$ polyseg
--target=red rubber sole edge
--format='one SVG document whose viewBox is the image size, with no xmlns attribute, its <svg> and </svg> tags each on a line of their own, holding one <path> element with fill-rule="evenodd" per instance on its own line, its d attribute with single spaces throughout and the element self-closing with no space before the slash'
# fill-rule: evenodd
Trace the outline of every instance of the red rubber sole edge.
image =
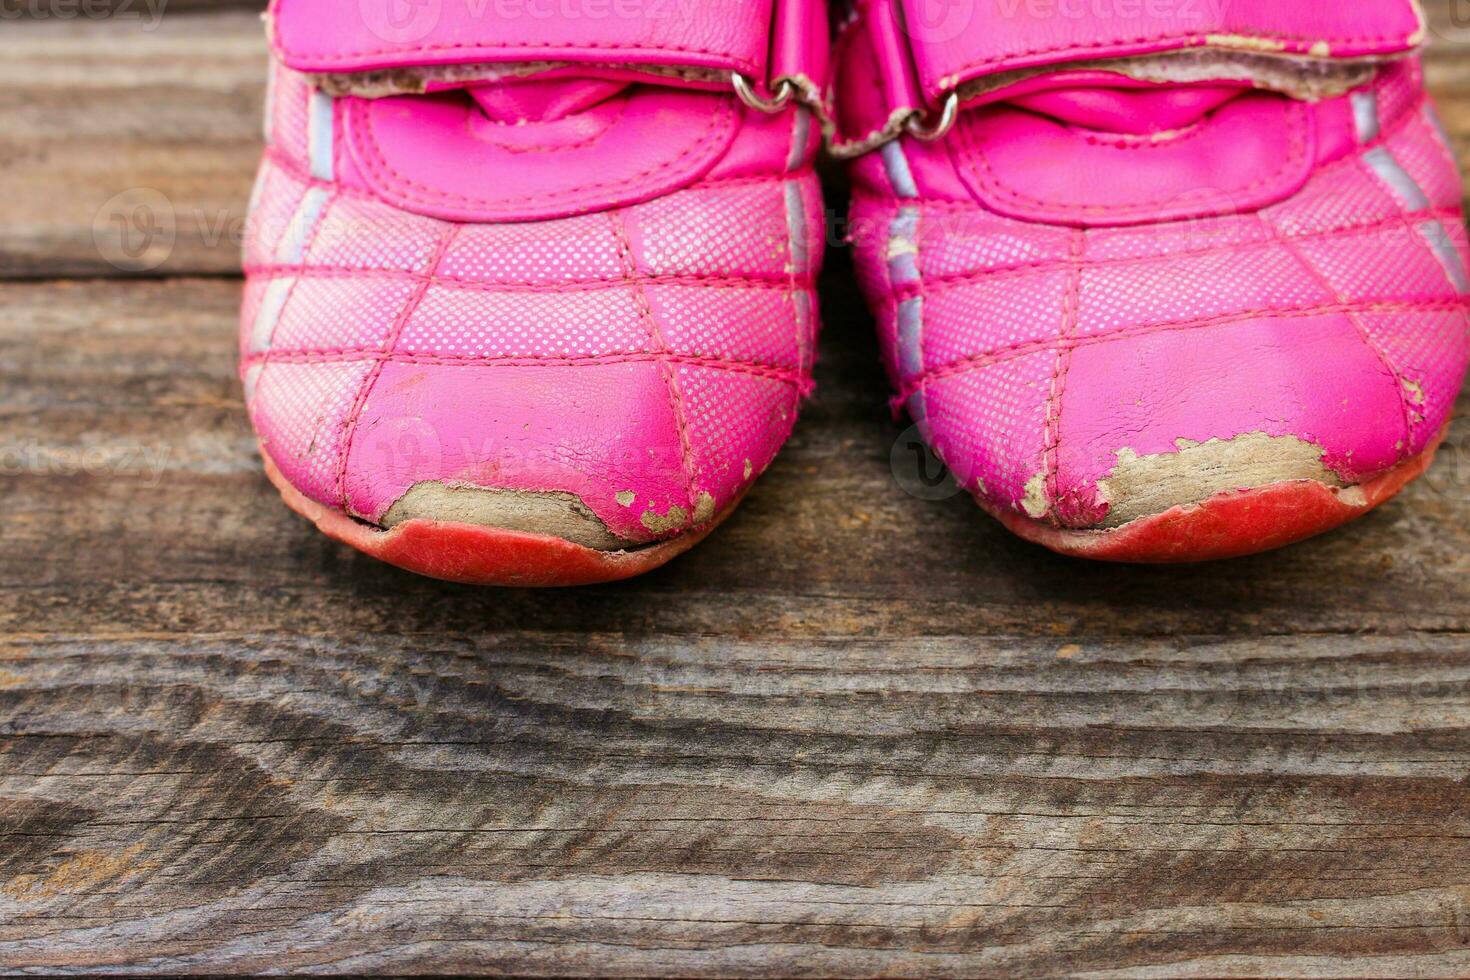
<svg viewBox="0 0 1470 980">
<path fill-rule="evenodd" d="M 559 587 L 604 583 L 634 577 L 659 567 L 700 542 L 732 512 L 740 500 L 734 501 L 703 527 L 667 541 L 632 550 L 616 552 L 600 551 L 553 536 L 460 523 L 413 519 L 386 530 L 358 522 L 303 495 L 284 478 L 266 452 L 261 452 L 266 474 L 291 509 L 307 519 L 330 538 L 387 563 L 424 576 L 463 584 L 520 587 Z"/>
<path fill-rule="evenodd" d="M 1183 506 L 1109 530 L 1075 530 L 1056 528 L 1014 513 L 988 511 L 1019 537 L 1070 557 L 1135 564 L 1187 563 L 1241 557 L 1287 546 L 1336 528 L 1366 514 L 1392 498 L 1427 470 L 1448 431 L 1446 426 L 1427 450 L 1373 479 L 1355 487 L 1334 489 L 1312 480 L 1290 481 L 1247 490 L 1221 493 L 1198 504 Z"/>
</svg>

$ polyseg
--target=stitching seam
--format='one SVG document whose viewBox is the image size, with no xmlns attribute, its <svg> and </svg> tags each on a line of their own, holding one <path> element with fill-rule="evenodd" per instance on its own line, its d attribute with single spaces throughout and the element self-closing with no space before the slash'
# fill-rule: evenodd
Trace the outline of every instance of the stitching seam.
<svg viewBox="0 0 1470 980">
<path fill-rule="evenodd" d="M 1064 303 L 1063 328 L 1054 366 L 1051 386 L 1046 407 L 1046 431 L 1043 448 L 1044 483 L 1053 505 L 1060 500 L 1059 485 L 1059 449 L 1064 388 L 1072 359 L 1072 340 L 1079 322 L 1081 281 L 1086 240 L 1083 229 L 1075 229 L 1069 243 L 1069 265 L 1067 290 Z"/>
<path fill-rule="evenodd" d="M 323 364 L 376 360 L 397 364 L 416 364 L 461 367 L 572 367 L 644 362 L 665 359 L 672 363 L 750 375 L 787 383 L 802 389 L 810 386 L 803 370 L 777 365 L 735 361 L 728 358 L 654 351 L 617 351 L 598 354 L 561 356 L 473 355 L 386 352 L 377 348 L 339 348 L 335 349 L 307 349 L 274 353 L 271 357 L 272 363 Z M 242 365 L 247 367 L 265 360 L 265 354 L 242 357 Z"/>
<path fill-rule="evenodd" d="M 1108 332 L 1072 338 L 1067 344 L 1074 348 L 1155 333 L 1199 329 L 1257 319 L 1289 319 L 1343 314 L 1348 313 L 1456 312 L 1470 309 L 1470 297 L 1452 301 L 1424 301 L 1320 305 L 1288 309 L 1249 310 L 1210 318 L 1119 328 Z M 934 382 L 1014 358 L 1055 348 L 1062 342 L 1057 339 L 1020 342 L 963 358 L 929 370 L 906 384 L 893 401 L 898 404 L 918 390 Z"/>
<path fill-rule="evenodd" d="M 669 359 L 671 350 L 661 332 L 642 285 L 638 282 L 636 261 L 623 214 L 615 211 L 609 213 L 609 222 L 636 302 L 648 328 L 650 344 L 655 347 L 655 359 L 665 385 L 680 443 L 682 468 L 684 473 L 687 513 L 692 520 L 695 508 L 695 481 L 686 413 L 681 391 L 677 385 Z"/>
<path fill-rule="evenodd" d="M 350 513 L 345 483 L 351 451 L 365 405 L 388 360 L 386 356 L 375 362 L 361 383 L 346 421 L 335 485 L 341 511 Z M 407 300 L 399 316 L 391 326 L 380 348 L 384 355 L 391 354 L 408 322 L 421 304 L 432 282 L 432 278 L 427 275 Z M 435 270 L 451 246 L 461 225 L 451 225 L 443 235 L 427 267 L 430 274 Z"/>
<path fill-rule="evenodd" d="M 1148 264 L 1162 259 L 1197 258 L 1268 249 L 1275 243 L 1270 239 L 1194 249 L 1111 258 L 1096 258 L 1089 262 L 1089 268 L 1106 268 Z M 990 270 L 949 274 L 934 277 L 927 288 L 931 293 L 939 287 L 960 286 L 977 282 L 999 280 L 1066 270 L 1070 263 L 1064 259 L 1001 267 Z M 1375 232 L 1402 225 L 1402 218 L 1397 215 L 1364 225 L 1357 225 L 1317 232 L 1286 236 L 1287 240 L 1299 242 L 1318 242 Z M 1459 208 L 1441 208 L 1425 211 L 1424 215 L 1461 223 L 1463 215 Z M 894 296 L 901 298 L 904 290 L 898 286 Z"/>
<path fill-rule="evenodd" d="M 718 114 L 711 114 L 695 142 L 671 159 L 618 180 L 584 184 L 564 192 L 523 195 L 518 197 L 491 199 L 458 194 L 438 189 L 415 180 L 395 169 L 382 152 L 372 120 L 370 109 L 361 100 L 353 107 L 351 128 L 354 146 L 370 174 L 387 185 L 394 196 L 413 203 L 434 205 L 473 206 L 481 213 L 495 215 L 514 210 L 516 205 L 580 203 L 589 198 L 600 198 L 676 168 L 686 159 L 706 152 L 715 146 L 723 128 L 727 129 L 735 114 L 728 100 L 720 100 Z M 415 190 L 406 190 L 390 185 L 395 182 Z"/>
<path fill-rule="evenodd" d="M 1155 201 L 1115 205 L 1058 205 L 1053 201 L 1035 197 L 1013 189 L 993 169 L 983 146 L 977 141 L 978 117 L 973 118 L 956 134 L 980 169 L 970 166 L 966 168 L 985 187 L 1007 199 L 1047 215 L 1070 216 L 1078 213 L 1118 217 L 1146 213 L 1152 215 L 1160 211 L 1161 202 Z M 1305 161 L 1309 131 L 1305 128 L 1306 110 L 1297 103 L 1287 105 L 1289 141 L 1289 152 L 1276 170 L 1249 183 L 1225 190 L 1229 196 L 1246 195 L 1282 181 Z M 1156 144 L 1145 149 L 1171 149 L 1174 144 Z"/>
<path fill-rule="evenodd" d="M 290 276 L 308 279 L 373 279 L 415 281 L 431 278 L 434 283 L 452 289 L 513 292 L 549 293 L 619 288 L 627 285 L 627 278 L 603 278 L 549 282 L 478 280 L 460 276 L 437 274 L 430 276 L 413 270 L 320 265 L 259 263 L 244 266 L 246 276 L 269 279 Z M 636 281 L 645 285 L 727 289 L 788 290 L 790 277 L 777 279 L 752 276 L 704 276 L 696 274 L 664 274 L 638 277 Z M 814 281 L 800 276 L 796 281 L 805 288 L 814 287 Z"/>
<path fill-rule="evenodd" d="M 336 186 L 341 196 L 382 204 L 386 203 L 383 197 L 370 191 L 343 185 L 336 181 L 325 181 L 312 177 L 307 169 L 303 167 L 285 151 L 275 145 L 269 145 L 265 148 L 263 156 L 292 179 L 316 186 Z M 687 190 L 765 185 L 774 181 L 782 182 L 804 178 L 813 168 L 807 165 L 798 175 L 774 174 L 770 176 L 716 178 L 702 178 L 672 193 L 677 193 Z"/>
</svg>

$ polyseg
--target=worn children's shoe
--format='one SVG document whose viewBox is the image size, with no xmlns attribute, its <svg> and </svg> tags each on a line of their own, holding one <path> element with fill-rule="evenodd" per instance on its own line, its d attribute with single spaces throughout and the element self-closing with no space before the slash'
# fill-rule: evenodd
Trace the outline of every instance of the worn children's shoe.
<svg viewBox="0 0 1470 980">
<path fill-rule="evenodd" d="M 1417 54 L 1426 30 L 1411 0 L 1235 0 L 1231 3 L 1127 4 L 1127 16 L 1100 17 L 1097 6 L 995 2 L 934 5 L 921 0 L 867 0 L 843 29 L 837 46 L 840 153 L 855 157 L 853 239 L 898 398 L 936 452 L 986 509 L 1021 536 L 1067 554 L 1128 561 L 1182 561 L 1237 556 L 1287 544 L 1344 523 L 1388 499 L 1425 469 L 1447 425 L 1467 364 L 1466 253 L 1457 167 L 1424 90 Z"/>
<path fill-rule="evenodd" d="M 616 4 L 488 4 L 457 0 L 275 0 L 268 16 L 273 55 L 265 154 L 250 211 L 240 369 L 267 470 L 289 504 L 331 536 L 391 563 L 435 577 L 474 583 L 554 585 L 613 580 L 654 568 L 696 543 L 729 513 L 788 436 L 809 377 L 818 319 L 812 286 L 824 242 L 823 213 L 811 163 L 823 135 L 808 106 L 819 105 L 828 46 L 825 9 L 808 0 L 625 0 Z"/>
</svg>

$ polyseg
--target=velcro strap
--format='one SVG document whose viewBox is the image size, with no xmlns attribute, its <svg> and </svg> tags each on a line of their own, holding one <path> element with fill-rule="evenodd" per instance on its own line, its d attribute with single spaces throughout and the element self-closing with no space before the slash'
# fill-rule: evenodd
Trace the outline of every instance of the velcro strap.
<svg viewBox="0 0 1470 980">
<path fill-rule="evenodd" d="M 963 84 L 983 76 L 1024 69 L 1201 48 L 1323 59 L 1359 58 L 1400 54 L 1418 47 L 1425 39 L 1425 25 L 1413 0 L 957 0 L 896 0 L 912 50 L 913 68 L 924 96 L 932 105 Z"/>
<path fill-rule="evenodd" d="M 1361 83 L 1374 61 L 1408 54 L 1423 44 L 1427 32 L 1415 0 L 858 0 L 856 14 L 838 38 L 836 94 L 839 138 L 832 149 L 840 156 L 856 156 L 927 122 L 1039 73 L 1086 68 L 1123 71 L 1138 78 L 1232 78 L 1308 99 Z M 1159 59 L 1194 58 L 1190 66 L 1159 70 Z"/>
<path fill-rule="evenodd" d="M 459 65 L 554 62 L 736 73 L 764 82 L 771 44 L 775 0 L 271 0 L 272 47 L 282 63 L 293 70 L 312 73 L 376 72 Z"/>
</svg>

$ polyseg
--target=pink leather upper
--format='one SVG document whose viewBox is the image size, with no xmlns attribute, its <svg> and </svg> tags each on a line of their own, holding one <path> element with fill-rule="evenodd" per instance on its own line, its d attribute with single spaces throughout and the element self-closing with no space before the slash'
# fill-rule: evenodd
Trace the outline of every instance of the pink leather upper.
<svg viewBox="0 0 1470 980">
<path fill-rule="evenodd" d="M 704 174 L 728 152 L 740 127 L 738 106 L 732 99 L 649 86 L 632 86 L 582 112 L 528 126 L 522 121 L 496 121 L 462 93 L 372 99 L 344 98 L 339 109 L 354 176 L 385 201 L 417 213 L 459 221 L 542 220 L 651 199 L 688 184 Z"/>
<path fill-rule="evenodd" d="M 623 72 L 607 58 L 665 68 L 705 67 L 767 79 L 768 50 L 810 48 L 804 39 L 773 41 L 770 8 L 708 1 L 667 7 L 670 17 L 565 18 L 500 24 L 473 16 L 502 8 L 443 0 L 432 23 L 384 40 L 350 0 L 279 0 L 272 8 L 277 52 L 267 118 L 268 144 L 252 202 L 241 325 L 241 367 L 249 408 L 264 449 L 295 488 L 325 505 L 376 523 L 418 483 L 573 495 L 618 538 L 634 544 L 668 538 L 703 524 L 747 490 L 788 435 L 809 378 L 818 323 L 813 284 L 823 245 L 823 211 L 812 164 L 822 136 L 811 112 L 796 101 L 773 115 L 744 108 L 724 80 Z M 424 94 L 334 97 L 314 86 L 313 73 L 553 56 L 587 63 L 444 76 Z M 803 6 L 782 2 L 787 22 L 815 22 Z"/>
<path fill-rule="evenodd" d="M 1120 503 L 1108 481 L 1136 459 L 1167 460 L 1191 447 L 1252 437 L 1300 444 L 1343 484 L 1360 483 L 1425 450 L 1448 421 L 1470 356 L 1470 275 L 1456 162 L 1426 96 L 1417 59 L 1400 56 L 1377 64 L 1365 85 L 1312 102 L 1244 84 L 1229 71 L 1185 83 L 1142 82 L 1085 60 L 1170 44 L 1217 44 L 1216 28 L 1269 50 L 1328 57 L 1403 52 L 1421 39 L 1417 18 L 1398 0 L 1342 4 L 1281 0 L 1222 5 L 1218 25 L 1185 31 L 1168 21 L 1130 20 L 1131 41 L 1113 24 L 1078 17 L 966 30 L 963 37 L 884 44 L 880 2 L 844 33 L 839 103 L 846 120 L 880 121 L 896 102 L 882 80 L 907 76 L 913 90 L 950 91 L 965 74 L 1045 61 L 1049 67 L 969 99 L 947 136 L 928 144 L 908 136 L 870 142 L 854 164 L 853 240 L 861 283 L 874 308 L 896 397 L 963 485 L 989 506 L 1075 530 L 1105 526 Z M 995 17 L 1005 0 L 994 0 L 976 16 Z"/>
<path fill-rule="evenodd" d="M 1107 225 L 1178 219 L 1268 206 L 1299 192 L 1319 163 L 1341 155 L 1349 107 L 1343 99 L 1317 106 L 1245 87 L 1207 86 L 1151 86 L 1093 71 L 1055 76 L 1055 90 L 1012 101 L 996 102 L 962 113 L 951 135 L 956 172 L 971 194 L 999 213 L 1043 221 Z"/>
</svg>

